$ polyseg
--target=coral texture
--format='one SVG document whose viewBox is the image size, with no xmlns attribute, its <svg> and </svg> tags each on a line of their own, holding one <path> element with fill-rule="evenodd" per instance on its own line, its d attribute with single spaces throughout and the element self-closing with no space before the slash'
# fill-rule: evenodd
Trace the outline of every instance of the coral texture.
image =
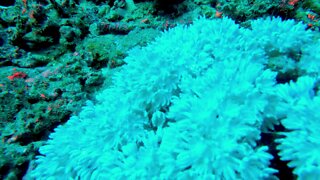
<svg viewBox="0 0 320 180">
<path fill-rule="evenodd" d="M 277 73 L 268 68 L 269 61 L 276 57 L 281 61 L 290 58 L 297 64 L 299 60 L 292 58 L 292 53 L 306 52 L 306 57 L 320 57 L 310 55 L 309 48 L 303 45 L 312 41 L 312 34 L 305 30 L 305 26 L 291 21 L 282 21 L 278 18 L 259 19 L 252 22 L 252 29 L 241 28 L 231 20 L 227 18 L 212 20 L 201 18 L 189 26 L 178 26 L 164 33 L 148 46 L 131 50 L 125 59 L 126 63 L 114 77 L 112 86 L 99 93 L 96 104 L 89 102 L 78 116 L 74 116 L 66 124 L 56 128 L 47 144 L 39 149 L 41 154 L 36 161 L 36 167 L 31 174 L 35 179 L 43 179 L 65 177 L 77 179 L 192 179 L 201 177 L 201 179 L 261 179 L 273 176 L 278 171 L 269 167 L 272 155 L 268 153 L 268 147 L 259 143 L 261 132 L 264 127 L 270 127 L 279 122 L 293 132 L 285 133 L 286 137 L 279 140 L 280 157 L 291 162 L 290 167 L 296 168 L 295 173 L 301 177 L 310 171 L 320 173 L 318 154 L 308 156 L 300 152 L 315 152 L 319 146 L 314 127 L 297 128 L 308 125 L 298 123 L 313 122 L 316 127 L 319 118 L 315 109 L 319 106 L 319 98 L 312 89 L 319 78 L 319 72 L 305 73 L 297 83 L 278 84 L 276 80 Z M 304 92 L 304 86 L 308 89 L 307 97 L 296 102 L 291 101 L 300 90 Z M 307 146 L 294 146 L 307 138 L 309 132 L 312 136 Z M 302 104 L 298 107 L 292 107 L 292 103 Z M 303 162 L 303 158 L 312 158 L 307 162 Z M 299 83 L 307 80 L 307 84 Z M 291 155 L 292 150 L 297 154 Z"/>
</svg>

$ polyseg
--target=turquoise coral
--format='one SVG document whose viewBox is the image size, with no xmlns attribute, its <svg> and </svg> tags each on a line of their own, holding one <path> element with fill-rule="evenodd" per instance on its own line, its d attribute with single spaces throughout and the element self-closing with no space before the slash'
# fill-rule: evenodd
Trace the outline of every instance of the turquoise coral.
<svg viewBox="0 0 320 180">
<path fill-rule="evenodd" d="M 47 144 L 39 149 L 41 154 L 36 161 L 36 167 L 30 174 L 37 179 L 59 178 L 88 179 L 188 179 L 198 178 L 221 179 L 260 179 L 274 176 L 277 171 L 269 166 L 272 155 L 268 153 L 268 146 L 258 146 L 263 126 L 272 127 L 274 123 L 267 120 L 271 118 L 280 120 L 288 114 L 291 109 L 283 97 L 277 93 L 285 88 L 276 83 L 277 72 L 268 69 L 267 65 L 270 58 L 275 56 L 290 57 L 291 53 L 303 48 L 304 44 L 312 41 L 311 33 L 304 30 L 304 24 L 297 24 L 292 21 L 282 21 L 278 18 L 260 19 L 252 22 L 252 30 L 241 28 L 230 19 L 226 18 L 215 20 L 201 18 L 189 26 L 179 26 L 164 33 L 148 46 L 131 50 L 125 59 L 126 63 L 113 78 L 113 85 L 100 93 L 95 104 L 89 102 L 78 116 L 74 116 L 66 124 L 56 128 Z M 286 140 L 292 136 L 280 140 L 279 148 L 285 160 L 297 160 L 286 153 Z M 304 164 L 293 163 L 292 167 L 297 168 L 297 176 L 301 175 L 299 168 Z M 319 166 L 314 166 L 312 172 L 320 172 Z M 262 25 L 267 30 L 257 34 Z M 313 79 L 319 79 L 319 74 L 315 71 Z M 291 86 L 291 91 L 295 91 L 295 86 Z M 278 106 L 283 108 L 274 110 Z M 292 31 L 286 32 L 289 27 Z M 287 124 L 286 120 L 280 123 Z"/>
</svg>

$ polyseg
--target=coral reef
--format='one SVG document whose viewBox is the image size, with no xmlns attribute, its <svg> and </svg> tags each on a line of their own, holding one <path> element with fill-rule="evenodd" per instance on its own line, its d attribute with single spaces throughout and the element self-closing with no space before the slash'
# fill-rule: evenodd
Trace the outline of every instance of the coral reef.
<svg viewBox="0 0 320 180">
<path fill-rule="evenodd" d="M 315 0 L 270 0 L 266 1 L 256 0 L 241 1 L 235 0 L 226 1 L 222 0 L 170 0 L 145 1 L 131 0 L 18 0 L 1 0 L 0 5 L 0 135 L 2 139 L 0 149 L 0 179 L 21 179 L 31 166 L 32 159 L 39 154 L 38 149 L 48 139 L 48 135 L 58 126 L 67 122 L 70 117 L 78 114 L 86 100 L 94 100 L 97 92 L 111 85 L 111 80 L 116 72 L 120 71 L 126 63 L 124 59 L 128 54 L 128 50 L 137 45 L 144 46 L 162 33 L 180 24 L 190 26 L 197 17 L 202 16 L 212 19 L 218 19 L 224 17 L 230 17 L 242 27 L 250 27 L 253 19 L 270 16 L 278 16 L 284 19 L 293 19 L 304 22 L 314 33 L 313 39 L 319 39 L 319 2 Z M 307 44 L 302 48 L 296 48 L 287 53 L 274 51 L 270 56 L 266 67 L 278 72 L 276 79 L 277 83 L 286 83 L 298 80 L 300 76 L 314 74 L 319 66 L 308 59 L 318 59 L 319 44 L 316 40 L 313 44 Z M 279 159 L 279 164 L 271 160 L 272 168 L 286 162 Z M 262 142 L 267 133 L 262 133 Z M 305 53 L 302 57 L 298 51 Z M 285 30 L 291 32 L 291 27 Z"/>
<path fill-rule="evenodd" d="M 212 20 L 201 18 L 189 26 L 179 26 L 164 33 L 153 42 L 142 48 L 136 47 L 129 52 L 120 71 L 114 74 L 112 84 L 97 94 L 95 104 L 89 101 L 78 116 L 74 116 L 65 124 L 57 127 L 46 144 L 39 149 L 41 155 L 36 158 L 34 169 L 27 177 L 38 179 L 43 179 L 64 177 L 72 179 L 134 179 L 138 178 L 145 179 L 192 179 L 196 178 L 207 179 L 255 179 L 274 178 L 278 171 L 269 165 L 274 156 L 268 151 L 273 148 L 271 143 L 263 145 L 261 138 L 263 131 L 286 136 L 276 138 L 280 159 L 290 161 L 289 167 L 294 168 L 293 173 L 299 178 L 317 178 L 320 172 L 317 150 L 319 146 L 316 135 L 318 119 L 315 110 L 319 97 L 316 82 L 320 80 L 320 70 L 296 66 L 301 72 L 297 82 L 277 82 L 277 69 L 272 70 L 268 67 L 271 60 L 276 57 L 279 61 L 286 60 L 294 54 L 301 54 L 301 59 L 297 59 L 295 63 L 304 63 L 303 59 L 307 59 L 316 67 L 320 66 L 320 57 L 310 58 L 310 49 L 306 43 L 314 44 L 314 33 L 305 30 L 305 25 L 291 20 L 283 21 L 279 18 L 258 19 L 251 22 L 251 29 L 240 28 L 235 22 L 227 18 Z M 292 132 L 274 130 L 280 124 Z M 298 146 L 294 143 L 301 143 L 309 136 L 311 141 Z M 310 128 L 306 122 L 315 126 Z M 292 151 L 297 152 L 293 156 Z M 288 32 L 289 27 L 292 31 Z"/>
</svg>

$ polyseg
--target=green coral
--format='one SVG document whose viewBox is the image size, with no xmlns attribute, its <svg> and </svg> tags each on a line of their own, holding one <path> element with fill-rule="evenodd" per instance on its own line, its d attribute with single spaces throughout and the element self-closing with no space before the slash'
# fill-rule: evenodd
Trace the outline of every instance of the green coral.
<svg viewBox="0 0 320 180">
<path fill-rule="evenodd" d="M 310 8 L 310 10 L 314 11 L 315 13 L 320 14 L 320 1 L 316 0 L 307 0 L 304 2 L 304 6 Z"/>
<path fill-rule="evenodd" d="M 220 6 L 218 4 L 217 8 L 222 11 L 229 16 L 233 18 L 244 20 L 255 18 L 267 13 L 270 9 L 274 8 L 279 6 L 279 1 L 277 0 L 219 0 L 218 3 Z"/>
</svg>

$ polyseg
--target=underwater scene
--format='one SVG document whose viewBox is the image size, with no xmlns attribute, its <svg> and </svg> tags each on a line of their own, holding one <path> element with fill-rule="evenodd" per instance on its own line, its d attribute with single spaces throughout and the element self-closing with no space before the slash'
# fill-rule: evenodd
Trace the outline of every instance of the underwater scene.
<svg viewBox="0 0 320 180">
<path fill-rule="evenodd" d="M 163 180 L 263 180 L 320 180 L 320 0 L 0 0 L 0 180 L 124 180 L 128 179 Z"/>
</svg>

